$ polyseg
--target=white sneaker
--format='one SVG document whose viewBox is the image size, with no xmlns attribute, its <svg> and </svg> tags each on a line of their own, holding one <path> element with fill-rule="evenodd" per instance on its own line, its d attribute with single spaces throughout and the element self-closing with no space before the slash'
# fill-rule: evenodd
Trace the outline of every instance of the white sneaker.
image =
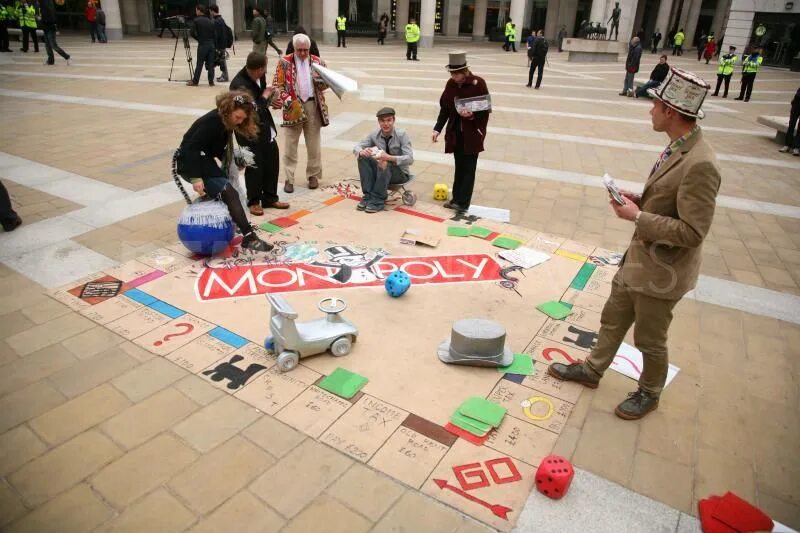
<svg viewBox="0 0 800 533">
<path fill-rule="evenodd" d="M 800 148 L 796 148 L 792 150 L 792 155 L 796 156 L 800 156 Z"/>
<path fill-rule="evenodd" d="M 790 149 L 789 146 L 783 146 L 779 151 L 780 153 L 784 153 L 789 152 Z"/>
</svg>

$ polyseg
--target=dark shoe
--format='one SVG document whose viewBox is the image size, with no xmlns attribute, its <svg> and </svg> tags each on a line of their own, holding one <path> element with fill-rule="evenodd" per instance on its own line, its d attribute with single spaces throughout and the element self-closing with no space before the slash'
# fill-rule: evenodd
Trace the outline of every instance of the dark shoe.
<svg viewBox="0 0 800 533">
<path fill-rule="evenodd" d="M 718 96 L 718 92 L 717 94 L 716 92 L 711 95 L 713 96 Z"/>
<path fill-rule="evenodd" d="M 308 178 L 308 188 L 314 190 L 312 189 L 316 189 L 319 187 L 318 178 L 314 176 Z"/>
<path fill-rule="evenodd" d="M 294 191 L 294 187 L 292 183 L 286 182 L 284 186 L 284 192 L 289 193 L 293 193 Z"/>
<path fill-rule="evenodd" d="M 4 231 L 9 232 L 14 230 L 22 224 L 22 219 L 18 216 L 16 218 L 10 221 L 4 222 L 2 224 Z"/>
<path fill-rule="evenodd" d="M 444 209 L 445 208 L 450 209 L 460 212 L 466 211 L 467 209 L 452 201 L 448 201 L 443 204 Z"/>
<path fill-rule="evenodd" d="M 254 251 L 263 251 L 263 252 L 272 250 L 273 246 L 260 239 L 255 232 L 251 232 L 244 236 L 241 242 L 241 248 L 248 249 Z"/>
<path fill-rule="evenodd" d="M 191 80 L 189 81 L 187 81 L 186 85 L 189 86 L 198 86 L 198 83 L 195 82 Z"/>
<path fill-rule="evenodd" d="M 582 363 L 575 363 L 568 365 L 557 363 L 553 363 L 548 369 L 548 373 L 560 380 L 565 381 L 571 381 L 576 382 L 593 389 L 598 387 L 599 383 L 599 378 L 593 376 L 587 372 Z"/>
<path fill-rule="evenodd" d="M 533 87 L 532 86 L 531 84 L 526 84 L 525 86 L 529 88 Z"/>
<path fill-rule="evenodd" d="M 281 209 L 288 209 L 290 206 L 290 204 L 285 202 L 275 201 L 275 202 L 263 206 L 264 208 Z"/>
<path fill-rule="evenodd" d="M 619 93 L 619 96 L 627 96 L 627 94 L 624 90 L 623 92 Z"/>
<path fill-rule="evenodd" d="M 216 81 L 221 83 L 225 83 L 229 82 L 228 78 L 226 78 L 222 76 L 221 76 L 217 78 L 216 77 Z"/>
<path fill-rule="evenodd" d="M 751 99 L 748 98 L 744 99 L 744 102 L 749 102 L 750 100 Z"/>
<path fill-rule="evenodd" d="M 365 210 L 365 212 L 371 214 L 379 212 L 384 210 L 384 206 L 367 206 Z"/>
<path fill-rule="evenodd" d="M 742 97 L 738 97 L 736 98 L 735 99 L 735 100 L 740 101 L 744 100 L 743 99 Z"/>
<path fill-rule="evenodd" d="M 260 216 L 264 215 L 264 211 L 262 207 L 259 204 L 249 205 L 249 213 L 255 216 Z"/>
<path fill-rule="evenodd" d="M 215 85 L 216 84 L 212 81 L 210 81 L 208 85 L 211 87 L 214 87 Z"/>
<path fill-rule="evenodd" d="M 626 420 L 635 420 L 640 419 L 658 407 L 659 400 L 659 396 L 639 389 L 635 392 L 629 393 L 628 398 L 617 406 L 614 413 L 619 417 Z"/>
<path fill-rule="evenodd" d="M 356 209 L 359 211 L 363 211 L 365 210 L 367 206 L 366 202 L 362 201 L 361 201 L 357 204 Z"/>
</svg>

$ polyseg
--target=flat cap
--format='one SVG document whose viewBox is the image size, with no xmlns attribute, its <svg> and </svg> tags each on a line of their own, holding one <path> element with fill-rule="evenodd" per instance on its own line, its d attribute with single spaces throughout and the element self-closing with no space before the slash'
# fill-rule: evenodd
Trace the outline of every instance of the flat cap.
<svg viewBox="0 0 800 533">
<path fill-rule="evenodd" d="M 389 115 L 393 116 L 397 115 L 394 109 L 390 107 L 383 107 L 376 113 L 376 117 L 380 118 L 380 117 Z"/>
</svg>

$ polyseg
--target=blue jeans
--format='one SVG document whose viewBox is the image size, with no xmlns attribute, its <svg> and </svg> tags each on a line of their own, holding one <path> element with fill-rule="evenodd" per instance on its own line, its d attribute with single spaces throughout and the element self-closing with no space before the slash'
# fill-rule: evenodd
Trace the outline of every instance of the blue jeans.
<svg viewBox="0 0 800 533">
<path fill-rule="evenodd" d="M 647 89 L 653 88 L 659 86 L 661 82 L 656 81 L 650 80 L 636 90 L 636 96 L 639 97 L 646 97 L 644 96 L 650 97 L 647 93 Z"/>
<path fill-rule="evenodd" d="M 47 59 L 48 64 L 54 64 L 54 50 L 67 61 L 70 57 L 64 50 L 59 47 L 56 40 L 56 28 L 44 28 L 44 42 L 47 54 L 48 60 Z"/>
<path fill-rule="evenodd" d="M 398 166 L 390 163 L 385 169 L 379 169 L 376 159 L 368 158 L 358 157 L 358 166 L 363 194 L 362 202 L 367 206 L 379 209 L 383 209 L 387 196 L 387 191 L 390 183 L 404 183 L 408 178 Z"/>
<path fill-rule="evenodd" d="M 633 89 L 633 88 L 635 73 L 627 72 L 625 78 L 623 92 L 627 93 L 629 89 Z"/>
<path fill-rule="evenodd" d="M 103 43 L 107 43 L 107 37 L 105 29 L 106 26 L 98 23 L 97 28 L 97 33 L 99 42 Z"/>
</svg>

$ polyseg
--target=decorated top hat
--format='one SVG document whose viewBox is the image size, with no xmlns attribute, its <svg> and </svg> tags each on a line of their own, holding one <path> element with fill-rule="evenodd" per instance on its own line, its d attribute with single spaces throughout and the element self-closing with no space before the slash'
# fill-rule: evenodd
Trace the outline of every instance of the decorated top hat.
<svg viewBox="0 0 800 533">
<path fill-rule="evenodd" d="M 514 355 L 510 348 L 505 344 L 506 332 L 505 328 L 498 323 L 489 320 L 472 318 L 459 320 L 453 324 L 450 339 L 442 342 L 438 348 L 438 356 L 441 361 L 448 363 L 477 366 L 497 367 L 510 365 L 513 361 Z"/>
<path fill-rule="evenodd" d="M 704 119 L 704 112 L 700 109 L 710 88 L 709 84 L 693 73 L 672 67 L 668 77 L 658 86 L 647 91 L 650 96 L 661 101 L 666 105 L 682 114 L 700 119 Z"/>
<path fill-rule="evenodd" d="M 344 245 L 339 245 L 330 247 L 325 250 L 328 254 L 331 260 L 336 259 L 347 257 L 351 257 L 364 256 L 365 254 L 359 252 L 348 246 Z"/>
<path fill-rule="evenodd" d="M 466 51 L 449 51 L 449 61 L 445 68 L 449 71 L 452 72 L 468 68 L 466 56 Z"/>
</svg>

